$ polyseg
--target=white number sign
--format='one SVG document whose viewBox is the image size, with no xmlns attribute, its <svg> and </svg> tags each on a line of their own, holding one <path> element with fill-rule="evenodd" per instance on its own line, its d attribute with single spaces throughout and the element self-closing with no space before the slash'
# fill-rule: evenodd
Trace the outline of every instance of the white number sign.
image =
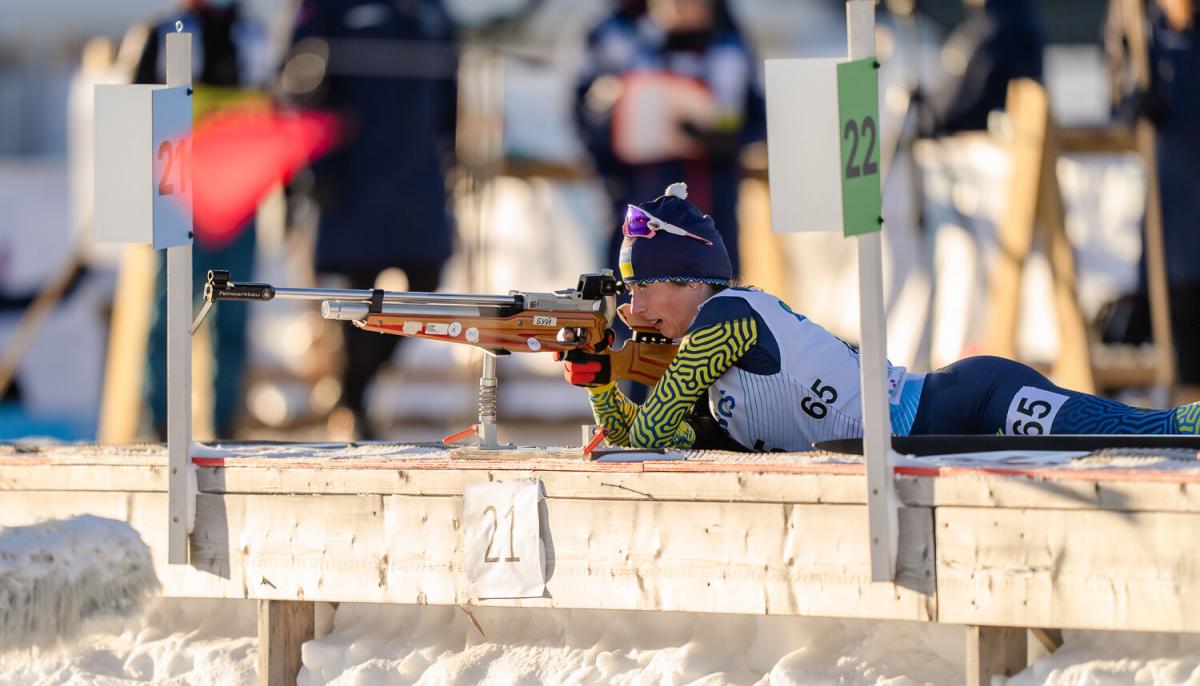
<svg viewBox="0 0 1200 686">
<path fill-rule="evenodd" d="M 1067 400 L 1068 396 L 1048 391 L 1031 386 L 1024 386 L 1014 396 L 1008 409 L 1004 433 L 1010 435 L 1045 435 L 1050 434 L 1052 426 L 1058 412 Z"/>
<path fill-rule="evenodd" d="M 541 484 L 535 480 L 510 482 L 488 482 L 467 486 L 464 491 L 464 558 L 470 594 L 473 598 L 509 598 L 542 597 L 545 589 L 544 551 L 540 535 L 539 502 L 541 498 Z"/>
</svg>

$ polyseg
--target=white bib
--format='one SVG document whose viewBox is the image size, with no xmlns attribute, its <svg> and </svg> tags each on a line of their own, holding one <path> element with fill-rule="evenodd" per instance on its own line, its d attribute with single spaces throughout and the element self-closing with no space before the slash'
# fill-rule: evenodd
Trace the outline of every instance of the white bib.
<svg viewBox="0 0 1200 686">
<path fill-rule="evenodd" d="M 764 292 L 729 289 L 712 297 L 741 297 L 762 318 L 779 348 L 780 370 L 768 375 L 750 373 L 735 366 L 726 371 L 708 390 L 712 415 L 732 438 L 748 448 L 764 451 L 809 451 L 813 442 L 862 436 L 862 416 L 859 354 L 847 344 L 812 321 L 791 311 L 779 298 Z M 888 364 L 891 397 L 897 398 L 904 384 L 905 370 Z"/>
</svg>

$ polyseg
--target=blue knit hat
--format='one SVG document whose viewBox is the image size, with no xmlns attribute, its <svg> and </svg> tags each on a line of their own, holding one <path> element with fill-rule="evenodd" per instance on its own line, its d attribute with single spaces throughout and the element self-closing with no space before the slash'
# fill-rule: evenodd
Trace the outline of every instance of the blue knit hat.
<svg viewBox="0 0 1200 686">
<path fill-rule="evenodd" d="M 621 246 L 619 263 L 622 279 L 629 284 L 642 284 L 663 281 L 696 282 L 727 286 L 732 279 L 732 267 L 727 251 L 711 217 L 704 214 L 687 200 L 687 185 L 680 182 L 669 185 L 664 195 L 652 201 L 642 203 L 637 206 L 654 217 L 710 241 L 711 245 L 691 237 L 659 231 L 651 238 L 625 236 Z"/>
</svg>

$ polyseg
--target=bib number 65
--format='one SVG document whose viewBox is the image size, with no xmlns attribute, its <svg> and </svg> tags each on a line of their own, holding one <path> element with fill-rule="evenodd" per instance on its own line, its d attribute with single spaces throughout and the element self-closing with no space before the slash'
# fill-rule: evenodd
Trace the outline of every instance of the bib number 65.
<svg viewBox="0 0 1200 686">
<path fill-rule="evenodd" d="M 1055 418 L 1068 396 L 1029 386 L 1021 388 L 1011 401 L 1006 418 L 1005 433 L 1012 435 L 1044 435 L 1049 434 Z"/>
<path fill-rule="evenodd" d="M 806 396 L 800 402 L 801 409 L 812 418 L 819 420 L 828 415 L 828 405 L 836 402 L 838 395 L 837 391 L 832 385 L 824 385 L 818 377 L 810 388 L 817 398 Z"/>
</svg>

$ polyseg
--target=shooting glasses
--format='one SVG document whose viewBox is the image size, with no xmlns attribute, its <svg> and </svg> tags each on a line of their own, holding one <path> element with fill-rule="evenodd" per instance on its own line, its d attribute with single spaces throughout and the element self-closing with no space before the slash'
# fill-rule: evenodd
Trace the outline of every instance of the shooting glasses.
<svg viewBox="0 0 1200 686">
<path fill-rule="evenodd" d="M 633 205 L 628 205 L 622 229 L 624 235 L 636 238 L 652 238 L 659 231 L 691 238 L 712 246 L 712 242 L 700 236 L 657 218 L 640 208 Z"/>
</svg>

